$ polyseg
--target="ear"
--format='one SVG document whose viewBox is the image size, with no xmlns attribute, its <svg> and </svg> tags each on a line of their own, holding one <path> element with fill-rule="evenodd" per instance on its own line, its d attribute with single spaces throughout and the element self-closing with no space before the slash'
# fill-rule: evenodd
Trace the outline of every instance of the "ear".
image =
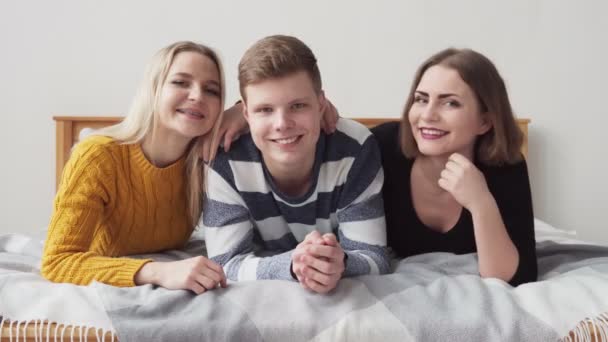
<svg viewBox="0 0 608 342">
<path fill-rule="evenodd" d="M 319 100 L 319 106 L 320 104 L 319 110 L 321 114 L 325 113 L 325 111 L 327 107 L 327 101 L 323 90 L 320 90 L 320 91 L 317 96 L 318 102 Z"/>
<path fill-rule="evenodd" d="M 242 112 L 243 116 L 248 123 L 249 121 L 249 119 L 248 106 L 246 102 L 247 101 L 242 100 L 241 102 L 242 106 Z"/>
<path fill-rule="evenodd" d="M 481 116 L 481 123 L 478 130 L 478 135 L 482 135 L 486 133 L 493 127 L 492 123 L 489 119 L 489 115 L 491 114 L 486 113 L 485 114 Z"/>
</svg>

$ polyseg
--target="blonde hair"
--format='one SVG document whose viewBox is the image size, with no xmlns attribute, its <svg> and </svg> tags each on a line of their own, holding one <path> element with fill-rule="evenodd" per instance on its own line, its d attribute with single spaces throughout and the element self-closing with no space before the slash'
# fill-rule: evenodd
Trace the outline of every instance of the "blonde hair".
<svg viewBox="0 0 608 342">
<path fill-rule="evenodd" d="M 271 79 L 287 76 L 300 71 L 305 71 L 309 76 L 316 92 L 320 93 L 322 89 L 322 82 L 316 58 L 310 48 L 300 40 L 292 36 L 278 35 L 266 37 L 258 41 L 246 51 L 239 63 L 238 70 L 239 87 L 242 98 L 246 101 L 244 89 L 247 85 L 256 83 Z"/>
<path fill-rule="evenodd" d="M 458 49 L 451 48 L 440 51 L 428 59 L 417 69 L 402 116 L 400 131 L 400 141 L 403 154 L 409 158 L 414 158 L 420 154 L 418 147 L 412 134 L 412 129 L 408 118 L 409 112 L 414 102 L 416 89 L 426 71 L 432 66 L 439 65 L 452 69 L 458 72 L 461 78 L 470 88 L 477 97 L 482 117 L 492 125 L 489 131 L 477 138 L 475 149 L 476 158 L 481 162 L 488 165 L 500 165 L 506 163 L 512 164 L 522 160 L 521 147 L 523 140 L 523 134 L 519 128 L 515 119 L 504 82 L 494 64 L 485 56 L 471 49 Z"/>
<path fill-rule="evenodd" d="M 144 77 L 134 98 L 128 113 L 122 122 L 96 131 L 92 134 L 107 136 L 122 144 L 140 144 L 149 134 L 153 137 L 157 119 L 155 114 L 158 108 L 162 88 L 174 59 L 181 52 L 195 52 L 207 57 L 216 64 L 220 78 L 221 93 L 220 98 L 221 102 L 220 108 L 223 108 L 224 102 L 225 86 L 223 69 L 219 58 L 215 52 L 209 47 L 189 41 L 181 41 L 172 44 L 160 50 L 155 54 L 146 67 Z M 198 222 L 202 210 L 201 197 L 205 187 L 205 176 L 201 168 L 199 156 L 199 139 L 195 139 L 188 147 L 185 172 L 188 206 L 192 226 Z M 223 111 L 221 111 L 210 133 L 215 141 L 219 126 L 221 123 Z"/>
</svg>

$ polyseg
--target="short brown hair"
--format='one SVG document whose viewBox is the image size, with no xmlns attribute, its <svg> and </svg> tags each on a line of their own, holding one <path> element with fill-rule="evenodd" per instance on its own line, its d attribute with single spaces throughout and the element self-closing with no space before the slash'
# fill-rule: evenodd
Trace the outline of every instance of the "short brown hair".
<svg viewBox="0 0 608 342">
<path fill-rule="evenodd" d="M 476 140 L 475 152 L 477 160 L 488 165 L 500 165 L 506 163 L 514 163 L 522 159 L 521 148 L 523 141 L 523 135 L 517 124 L 513 113 L 504 82 L 493 63 L 485 56 L 470 49 L 458 49 L 450 48 L 439 52 L 427 59 L 418 69 L 415 75 L 402 116 L 400 131 L 401 150 L 407 158 L 414 158 L 420 154 L 418 147 L 412 134 L 412 129 L 408 117 L 409 112 L 414 102 L 415 92 L 425 72 L 432 66 L 439 65 L 455 70 L 476 95 L 482 115 L 491 124 L 491 128 Z"/>
<path fill-rule="evenodd" d="M 308 74 L 312 81 L 315 90 L 318 94 L 322 88 L 322 83 L 319 69 L 317 65 L 317 60 L 310 48 L 300 40 L 294 37 L 282 35 L 272 35 L 264 38 L 258 41 L 246 51 L 240 61 L 238 69 L 239 87 L 242 98 L 246 101 L 244 90 L 246 86 L 252 84 L 275 78 L 280 78 L 300 71 L 304 71 Z"/>
</svg>

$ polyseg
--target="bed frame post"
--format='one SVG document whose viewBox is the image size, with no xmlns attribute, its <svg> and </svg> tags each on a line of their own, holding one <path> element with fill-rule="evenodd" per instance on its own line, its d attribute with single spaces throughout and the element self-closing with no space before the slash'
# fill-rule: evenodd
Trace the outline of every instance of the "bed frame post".
<svg viewBox="0 0 608 342">
<path fill-rule="evenodd" d="M 56 122 L 56 189 L 58 189 L 61 178 L 63 168 L 69 157 L 71 147 L 72 139 L 72 120 L 64 120 L 60 117 L 55 117 L 54 119 Z"/>
</svg>

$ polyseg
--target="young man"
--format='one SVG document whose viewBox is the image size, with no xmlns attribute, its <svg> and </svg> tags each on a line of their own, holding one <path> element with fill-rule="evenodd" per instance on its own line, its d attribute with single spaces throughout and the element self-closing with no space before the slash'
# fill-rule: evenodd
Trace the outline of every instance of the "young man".
<svg viewBox="0 0 608 342">
<path fill-rule="evenodd" d="M 343 276 L 385 273 L 389 271 L 389 260 L 386 250 L 386 231 L 381 190 L 383 182 L 383 173 L 378 146 L 369 130 L 354 121 L 339 119 L 335 133 L 328 135 L 319 132 L 322 115 L 326 103 L 316 59 L 311 50 L 300 40 L 287 36 L 270 36 L 259 41 L 246 52 L 239 65 L 239 78 L 244 114 L 251 132 L 233 143 L 230 152 L 219 154 L 208 171 L 207 189 L 202 218 L 209 258 L 222 265 L 228 278 L 235 281 L 262 279 L 298 280 L 304 288 L 321 293 L 331 291 Z"/>
</svg>

